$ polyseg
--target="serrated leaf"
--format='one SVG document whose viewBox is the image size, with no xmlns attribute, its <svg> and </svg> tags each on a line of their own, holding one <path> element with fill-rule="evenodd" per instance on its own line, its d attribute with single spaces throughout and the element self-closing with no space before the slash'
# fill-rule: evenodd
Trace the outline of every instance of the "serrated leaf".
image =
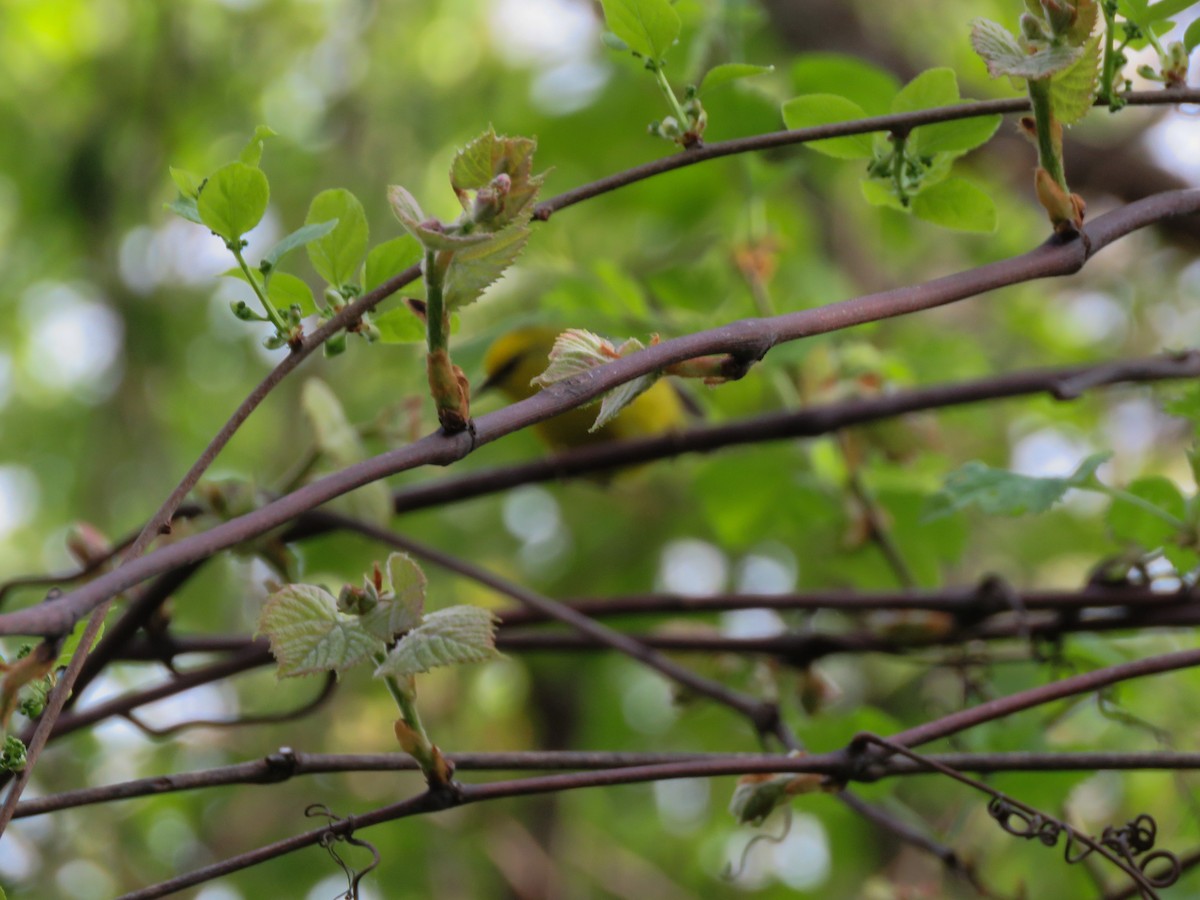
<svg viewBox="0 0 1200 900">
<path fill-rule="evenodd" d="M 383 642 L 364 630 L 357 617 L 347 615 L 337 611 L 335 598 L 322 588 L 313 585 L 295 584 L 283 588 L 267 598 L 258 622 L 257 632 L 268 637 L 272 653 L 277 660 L 279 677 L 289 677 L 328 671 L 342 672 L 383 649 Z"/>
<path fill-rule="evenodd" d="M 164 207 L 185 219 L 199 225 L 203 225 L 204 223 L 200 216 L 196 200 L 180 195 L 173 201 L 164 204 Z"/>
<path fill-rule="evenodd" d="M 987 19 L 978 19 L 973 22 L 971 37 L 972 48 L 983 58 L 991 77 L 1008 76 L 1018 78 L 1039 79 L 1048 77 L 1067 68 L 1082 54 L 1082 47 L 1064 45 L 1039 47 L 1032 53 L 1026 51 L 1017 38 L 1001 25 Z"/>
<path fill-rule="evenodd" d="M 1055 75 L 1051 81 L 1051 101 L 1055 117 L 1063 125 L 1070 125 L 1078 122 L 1090 111 L 1094 103 L 1099 78 L 1101 58 L 1099 34 L 1086 43 L 1081 56 L 1071 66 Z"/>
<path fill-rule="evenodd" d="M 423 254 L 421 246 L 412 235 L 406 234 L 382 243 L 371 249 L 367 256 L 364 269 L 364 289 L 369 291 L 421 260 Z"/>
<path fill-rule="evenodd" d="M 791 71 L 793 88 L 796 94 L 834 94 L 845 97 L 858 105 L 869 115 L 882 115 L 889 111 L 892 99 L 900 88 L 899 80 L 889 72 L 856 57 L 832 53 L 812 53 L 800 56 L 794 63 Z"/>
<path fill-rule="evenodd" d="M 498 280 L 519 255 L 527 242 L 531 230 L 526 225 L 515 224 L 493 235 L 488 242 L 463 249 L 456 253 L 446 275 L 444 289 L 444 301 L 448 310 L 458 309 L 478 299 L 486 288 Z"/>
<path fill-rule="evenodd" d="M 488 230 L 497 231 L 510 224 L 525 222 L 532 216 L 534 202 L 545 176 L 532 174 L 532 158 L 537 146 L 536 141 L 530 138 L 498 136 L 491 127 L 456 154 L 450 169 L 451 185 L 464 209 L 470 211 L 472 202 L 468 192 L 488 187 L 502 173 L 510 179 L 501 212 L 490 221 Z"/>
<path fill-rule="evenodd" d="M 634 52 L 650 60 L 660 62 L 678 37 L 681 26 L 679 15 L 668 0 L 602 0 L 606 22 L 610 30 Z"/>
<path fill-rule="evenodd" d="M 639 396 L 655 384 L 660 377 L 662 373 L 654 372 L 636 378 L 617 387 L 607 392 L 602 396 L 600 409 L 595 422 L 589 429 L 589 433 L 595 432 L 609 423 Z"/>
<path fill-rule="evenodd" d="M 793 130 L 861 119 L 865 117 L 863 109 L 847 98 L 831 94 L 812 94 L 793 98 L 782 105 L 783 118 L 787 127 Z M 870 159 L 874 156 L 873 139 L 868 133 L 806 142 L 805 146 L 827 155 L 843 159 Z"/>
<path fill-rule="evenodd" d="M 604 364 L 617 358 L 617 352 L 611 341 L 584 329 L 569 329 L 556 338 L 548 358 L 548 367 L 543 373 L 532 380 L 532 384 L 545 387 L 570 378 Z"/>
<path fill-rule="evenodd" d="M 402 637 L 375 672 L 376 677 L 389 676 L 403 678 L 429 671 L 436 667 L 451 666 L 484 661 L 499 656 L 494 647 L 496 619 L 488 610 L 472 606 L 456 606 L 433 612 L 425 616 L 421 624 Z"/>
<path fill-rule="evenodd" d="M 424 609 L 427 582 L 423 572 L 415 561 L 405 554 L 392 552 L 384 565 L 384 581 L 378 605 L 369 613 L 361 618 L 365 629 L 388 643 L 396 636 L 416 628 L 421 622 Z"/>
<path fill-rule="evenodd" d="M 388 187 L 388 199 L 394 213 L 405 229 L 427 250 L 456 250 L 487 241 L 493 236 L 489 233 L 481 232 L 470 234 L 448 234 L 441 230 L 440 223 L 434 224 L 434 220 L 427 219 L 415 199 L 406 189 L 398 185 L 393 185 Z"/>
<path fill-rule="evenodd" d="M 962 231 L 983 232 L 995 231 L 997 224 L 996 208 L 990 196 L 979 187 L 962 178 L 949 178 L 923 190 L 912 199 L 911 208 L 914 215 L 924 220 L 944 227 Z"/>
<path fill-rule="evenodd" d="M 337 225 L 326 235 L 307 244 L 306 249 L 311 263 L 320 276 L 335 287 L 350 284 L 367 252 L 369 230 L 365 212 L 360 202 L 350 191 L 343 189 L 330 189 L 321 192 L 312 200 L 306 218 L 306 225 L 337 219 Z"/>
<path fill-rule="evenodd" d="M 220 168 L 209 177 L 197 200 L 197 210 L 202 223 L 229 242 L 237 241 L 260 221 L 265 213 L 269 200 L 269 184 L 265 175 L 257 168 L 241 162 L 234 162 Z"/>
<path fill-rule="evenodd" d="M 193 200 L 197 198 L 204 181 L 202 177 L 185 170 L 169 167 L 169 172 L 172 179 L 182 196 Z"/>
<path fill-rule="evenodd" d="M 736 81 L 775 71 L 773 66 L 765 66 L 740 63 L 728 63 L 713 67 L 704 76 L 698 88 L 698 94 L 702 95 L 711 92 Z"/>
<path fill-rule="evenodd" d="M 239 155 L 239 161 L 252 166 L 258 166 L 261 160 L 265 140 L 271 137 L 278 136 L 276 132 L 268 126 L 259 124 L 256 128 L 254 133 Z"/>
<path fill-rule="evenodd" d="M 336 218 L 328 221 L 303 226 L 285 237 L 274 245 L 264 256 L 260 264 L 260 269 L 274 269 L 287 254 L 308 243 L 329 234 L 339 222 Z"/>
<path fill-rule="evenodd" d="M 1162 518 L 1136 504 L 1118 496 L 1113 499 L 1106 516 L 1106 524 L 1117 542 L 1133 544 L 1147 551 L 1159 548 L 1173 541 L 1179 534 L 1178 530 Z M 1136 479 L 1125 488 L 1126 492 L 1178 519 L 1184 519 L 1186 512 L 1186 502 L 1178 486 L 1169 479 L 1159 476 Z"/>
<path fill-rule="evenodd" d="M 1034 477 L 994 468 L 977 461 L 969 463 L 947 477 L 943 490 L 931 498 L 925 513 L 927 519 L 946 515 L 973 506 L 990 515 L 1016 516 L 1047 511 L 1071 488 L 1085 486 L 1094 479 L 1096 470 L 1111 454 L 1095 454 L 1085 459 L 1071 475 L 1066 477 Z"/>
</svg>

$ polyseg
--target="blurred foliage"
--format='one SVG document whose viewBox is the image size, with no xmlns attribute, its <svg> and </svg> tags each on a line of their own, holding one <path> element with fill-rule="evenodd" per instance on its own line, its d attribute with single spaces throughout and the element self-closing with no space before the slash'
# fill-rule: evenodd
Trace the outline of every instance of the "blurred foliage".
<svg viewBox="0 0 1200 900">
<path fill-rule="evenodd" d="M 258 122 L 276 129 L 261 162 L 272 183 L 267 218 L 249 235 L 251 260 L 303 223 L 313 195 L 344 187 L 363 200 L 373 245 L 401 236 L 384 189 L 401 182 L 437 217 L 457 212 L 445 175 L 455 150 L 480 131 L 536 136 L 545 197 L 674 150 L 644 132 L 664 111 L 662 97 L 634 60 L 604 48 L 599 5 L 577 0 L 222 0 L 10 0 L 0 6 L 0 529 L 0 577 L 72 568 L 63 538 L 80 519 L 115 537 L 134 529 L 157 505 L 236 405 L 282 355 L 229 313 L 229 302 L 252 299 L 245 284 L 216 276 L 232 264 L 219 240 L 161 208 L 175 196 L 168 165 L 204 173 L 235 157 Z M 536 486 L 398 518 L 395 527 L 554 597 L 676 591 L 895 588 L 897 576 L 865 534 L 848 481 L 852 467 L 870 488 L 920 585 L 964 584 L 996 572 L 1018 586 L 1079 586 L 1119 545 L 1097 507 L 1076 496 L 1040 517 L 997 521 L 968 513 L 928 522 L 923 507 L 948 472 L 973 459 L 1035 475 L 1065 475 L 1092 452 L 1112 451 L 1106 481 L 1162 476 L 1195 490 L 1185 455 L 1190 429 L 1159 411 L 1166 388 L 1100 392 L 1068 405 L 1037 398 L 956 409 L 853 432 L 848 446 L 831 439 L 742 448 L 650 467 L 612 482 Z M 533 321 L 588 328 L 615 338 L 679 335 L 767 311 L 786 312 L 936 276 L 1030 249 L 1048 230 L 1028 184 L 1035 153 L 987 146 L 956 162 L 956 170 L 993 193 L 1000 225 L 994 235 L 961 235 L 862 201 L 860 167 L 798 148 L 708 162 L 608 194 L 539 225 L 515 268 L 462 316 L 454 358 L 476 381 L 486 346 L 502 331 Z M 365 897 L 694 897 L 742 891 L 763 897 L 971 896 L 929 859 L 877 832 L 827 796 L 799 797 L 787 839 L 755 848 L 735 889 L 720 878 L 752 834 L 725 813 L 733 779 L 594 790 L 471 807 L 364 831 L 383 857 Z M 777 348 L 744 381 L 696 393 L 710 422 L 866 391 L 963 379 L 1022 367 L 1108 359 L 1197 344 L 1200 268 L 1186 249 L 1146 231 L 1105 250 L 1077 278 L 1010 288 L 943 309 Z M 313 827 L 302 811 L 316 801 L 348 816 L 415 793 L 418 775 L 355 774 L 121 802 L 17 822 L 0 843 L 0 880 L 10 897 L 104 898 Z M 676 703 L 659 677 L 599 653 L 526 655 L 425 676 L 420 703 L 429 731 L 445 751 L 556 748 L 718 751 L 755 750 L 750 726 L 703 702 Z M 52 744 L 33 779 L 38 793 L 262 757 L 283 745 L 310 752 L 394 751 L 394 709 L 365 673 L 350 672 L 331 703 L 304 721 L 237 730 L 200 729 L 153 741 L 119 720 Z M 211 472 L 281 488 L 315 443 L 299 400 L 307 377 L 330 384 L 353 423 L 392 422 L 364 437 L 369 453 L 436 425 L 417 347 L 352 343 L 340 358 L 312 358 L 251 417 Z M 701 672 L 780 698 L 788 718 L 813 750 L 835 749 L 863 728 L 886 733 L 961 706 L 967 680 L 922 658 L 832 658 L 817 666 L 841 694 L 816 716 L 802 711 L 797 673 L 759 660 L 688 657 Z M 776 70 L 706 95 L 707 141 L 774 130 L 802 72 L 765 11 L 747 0 L 678 0 L 683 35 L 664 72 L 679 88 L 720 62 L 772 63 Z M 864 787 L 861 794 L 949 840 L 1000 891 L 1077 897 L 1093 888 L 1089 875 L 1044 847 L 1007 838 L 987 819 L 983 798 L 923 776 Z M 996 777 L 995 786 L 1092 831 L 1152 811 L 1166 847 L 1186 852 L 1200 841 L 1188 775 L 1085 773 Z M 855 27 L 915 68 L 951 66 L 965 97 L 1013 96 L 969 49 L 968 21 L 980 15 L 1012 23 L 1021 4 L 996 0 L 861 1 Z M 963 750 L 1155 748 L 1153 735 L 1103 716 L 1093 697 L 967 732 Z M 180 632 L 249 633 L 257 619 L 269 570 L 248 557 L 226 556 L 207 564 L 171 604 Z M 288 709 L 320 687 L 258 671 L 165 703 L 153 722 Z M 334 897 L 336 866 L 315 848 L 243 872 L 188 897 Z M 1170 732 L 1181 749 L 1196 745 L 1200 672 L 1123 685 L 1114 700 Z M 305 581 L 338 589 L 387 553 L 358 539 L 333 535 L 295 548 Z M 1191 634 L 1073 637 L 1062 653 L 1081 669 L 1195 644 Z M 844 616 L 735 615 L 659 625 L 731 633 L 853 627 Z M 1095 113 L 1071 133 L 1093 145 L 1128 138 L 1170 112 Z M 972 670 L 971 690 L 997 696 L 1045 681 L 1044 665 L 1011 663 Z M 484 589 L 428 566 L 430 607 L 502 602 Z M 477 451 L 454 472 L 481 469 L 543 452 L 526 431 Z M 119 665 L 88 692 L 85 703 L 164 678 L 161 666 Z M 293 253 L 282 268 L 320 288 L 305 254 Z M 1107 205 L 1105 185 L 1071 183 L 1097 212 Z M 443 476 L 419 470 L 391 479 L 393 489 Z M 24 589 L 9 604 L 41 599 Z"/>
</svg>

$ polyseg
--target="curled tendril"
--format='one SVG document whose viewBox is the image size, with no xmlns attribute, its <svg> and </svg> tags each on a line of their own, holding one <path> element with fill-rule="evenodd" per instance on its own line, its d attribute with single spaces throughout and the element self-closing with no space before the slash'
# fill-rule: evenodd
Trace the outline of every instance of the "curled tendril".
<svg viewBox="0 0 1200 900">
<path fill-rule="evenodd" d="M 729 881 L 733 881 L 739 878 L 745 870 L 749 855 L 753 848 L 760 843 L 781 844 L 787 837 L 791 830 L 793 822 L 792 810 L 790 806 L 783 806 L 783 830 L 777 835 L 762 833 L 756 835 L 746 844 L 741 853 L 736 868 L 729 862 L 722 873 L 722 878 Z"/>
<path fill-rule="evenodd" d="M 1085 839 L 1067 825 L 1053 818 L 1018 807 L 1005 798 L 996 796 L 992 798 L 987 807 L 989 815 L 1009 834 L 1028 840 L 1036 839 L 1046 846 L 1054 847 L 1062 835 L 1066 835 L 1064 858 L 1068 864 L 1077 864 L 1093 853 L 1097 844 L 1110 851 L 1135 870 L 1154 888 L 1163 888 L 1174 884 L 1183 872 L 1178 856 L 1167 850 L 1153 850 L 1157 836 L 1157 823 L 1150 815 L 1142 813 L 1121 827 L 1107 826 L 1099 839 Z M 1150 866 L 1165 863 L 1166 867 L 1153 874 L 1149 872 Z"/>
<path fill-rule="evenodd" d="M 347 877 L 347 890 L 334 900 L 359 900 L 359 886 L 363 878 L 381 863 L 381 857 L 377 849 L 370 843 L 354 837 L 352 821 L 347 818 L 337 817 L 325 804 L 315 803 L 305 808 L 305 816 L 323 818 L 327 819 L 327 830 L 321 835 L 320 843 Z M 342 859 L 335 846 L 339 841 L 369 850 L 373 857 L 372 863 L 360 871 L 355 871 Z M 335 830 L 335 826 L 343 825 L 348 824 L 343 830 Z"/>
</svg>

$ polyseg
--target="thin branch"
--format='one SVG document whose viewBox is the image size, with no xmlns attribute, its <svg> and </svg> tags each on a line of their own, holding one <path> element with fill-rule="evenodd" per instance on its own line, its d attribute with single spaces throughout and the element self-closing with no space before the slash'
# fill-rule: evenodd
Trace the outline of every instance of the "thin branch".
<svg viewBox="0 0 1200 900">
<path fill-rule="evenodd" d="M 689 763 L 688 777 L 727 775 L 733 765 L 739 774 L 805 773 L 873 782 L 889 778 L 930 774 L 926 767 L 900 757 L 883 760 L 864 771 L 847 763 L 840 754 L 789 755 L 758 753 L 665 753 L 577 751 L 530 751 L 493 753 L 445 753 L 457 772 L 491 772 L 616 769 L 626 767 Z M 62 792 L 20 802 L 15 819 L 48 814 L 68 809 L 148 796 L 244 784 L 270 785 L 307 775 L 346 772 L 419 772 L 416 762 L 407 754 L 308 754 L 284 748 L 261 759 L 187 773 L 151 776 L 118 783 Z M 1064 753 L 1000 752 L 930 754 L 922 758 L 957 770 L 987 774 L 1018 772 L 1111 771 L 1200 771 L 1200 752 L 1086 752 Z"/>
<path fill-rule="evenodd" d="M 661 343 L 557 384 L 532 397 L 476 419 L 474 430 L 451 435 L 436 433 L 330 475 L 243 516 L 160 549 L 59 598 L 0 616 L 0 634 L 59 635 L 111 595 L 171 568 L 201 559 L 284 524 L 302 513 L 364 484 L 426 464 L 446 465 L 463 458 L 479 446 L 573 408 L 624 382 L 683 360 L 723 352 L 748 362 L 758 359 L 775 344 L 930 308 L 1024 281 L 1076 272 L 1091 254 L 1120 237 L 1163 218 L 1200 212 L 1200 188 L 1155 195 L 1096 218 L 1083 229 L 1087 239 L 1064 243 L 1056 238 L 1025 254 L 915 286 L 905 287 L 767 319 L 747 320 Z"/>
</svg>

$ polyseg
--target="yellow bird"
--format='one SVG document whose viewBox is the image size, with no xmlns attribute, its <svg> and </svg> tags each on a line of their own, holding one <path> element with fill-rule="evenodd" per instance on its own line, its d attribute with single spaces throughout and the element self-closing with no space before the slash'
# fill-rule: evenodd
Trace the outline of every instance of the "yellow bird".
<svg viewBox="0 0 1200 900">
<path fill-rule="evenodd" d="M 683 399 L 667 380 L 662 379 L 640 395 L 613 420 L 595 432 L 588 431 L 596 420 L 598 405 L 573 409 L 532 427 L 545 444 L 556 450 L 653 435 L 682 428 L 686 424 L 687 412 Z M 529 326 L 508 332 L 496 340 L 485 353 L 484 364 L 487 378 L 481 390 L 496 387 L 513 401 L 525 400 L 540 390 L 530 382 L 546 370 L 550 352 L 561 329 L 550 326 Z"/>
</svg>

